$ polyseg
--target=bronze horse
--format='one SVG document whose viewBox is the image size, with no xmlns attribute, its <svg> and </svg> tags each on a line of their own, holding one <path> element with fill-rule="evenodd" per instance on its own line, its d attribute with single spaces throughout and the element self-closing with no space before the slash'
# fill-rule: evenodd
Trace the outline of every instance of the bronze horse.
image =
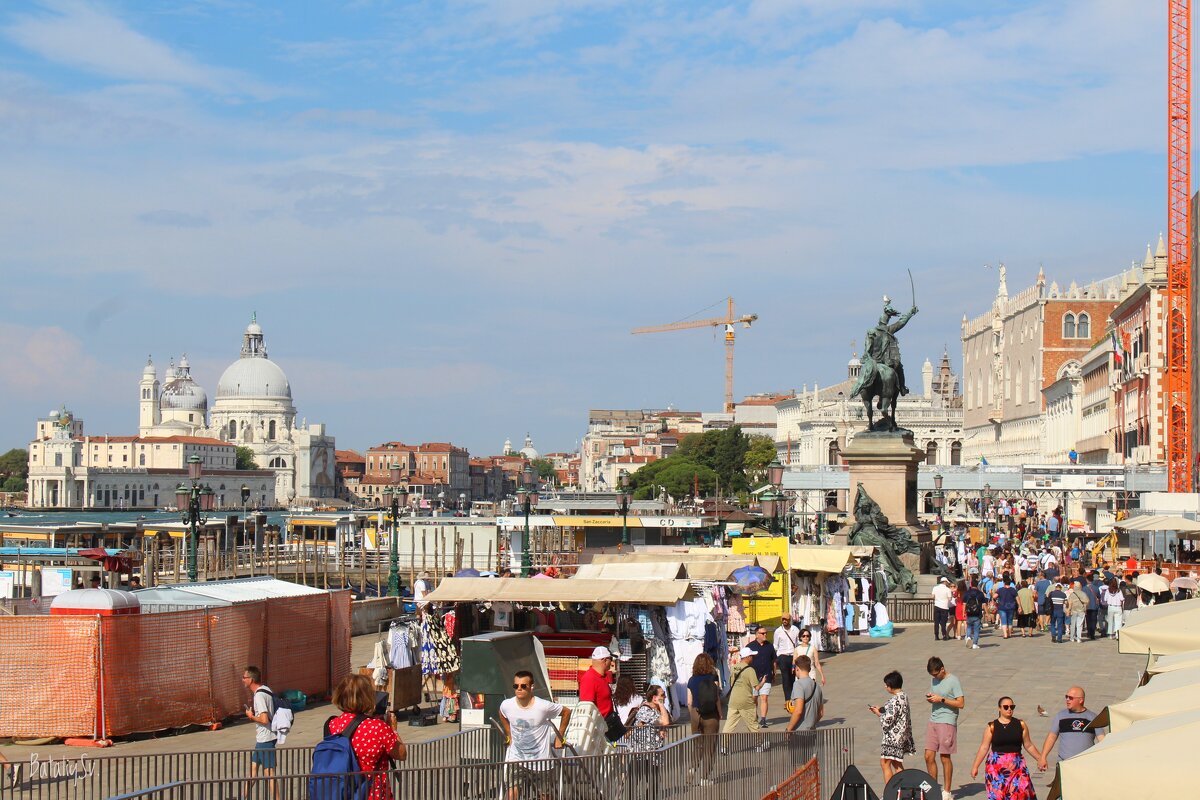
<svg viewBox="0 0 1200 800">
<path fill-rule="evenodd" d="M 868 422 L 868 430 L 894 432 L 899 430 L 896 420 L 896 410 L 899 393 L 899 383 L 896 371 L 886 364 L 876 361 L 873 379 L 864 384 L 859 394 L 864 404 Z M 877 407 L 883 414 L 877 424 L 874 419 L 874 412 Z"/>
</svg>

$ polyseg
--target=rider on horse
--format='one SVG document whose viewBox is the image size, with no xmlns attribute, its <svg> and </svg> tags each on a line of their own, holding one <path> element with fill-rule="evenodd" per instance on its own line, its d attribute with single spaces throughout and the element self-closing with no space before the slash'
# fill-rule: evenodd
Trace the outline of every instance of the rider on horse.
<svg viewBox="0 0 1200 800">
<path fill-rule="evenodd" d="M 866 387 L 870 386 L 876 377 L 879 363 L 887 366 L 896 372 L 899 396 L 907 395 L 909 391 L 906 385 L 903 366 L 895 333 L 902 329 L 918 310 L 914 304 L 910 311 L 902 315 L 892 307 L 889 297 L 885 296 L 883 312 L 876 327 L 872 328 L 866 335 L 861 371 L 857 382 L 850 394 L 852 398 L 858 396 Z M 891 322 L 891 317 L 900 317 L 895 323 Z"/>
</svg>

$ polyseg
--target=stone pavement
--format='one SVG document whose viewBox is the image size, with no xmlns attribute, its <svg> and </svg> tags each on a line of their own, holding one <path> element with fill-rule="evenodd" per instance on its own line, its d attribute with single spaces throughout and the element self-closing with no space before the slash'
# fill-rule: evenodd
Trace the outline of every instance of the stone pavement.
<svg viewBox="0 0 1200 800">
<path fill-rule="evenodd" d="M 955 757 L 955 798 L 985 798 L 982 782 L 970 778 L 970 765 L 981 738 L 984 724 L 994 716 L 997 698 L 1007 693 L 1015 698 L 1018 716 L 1029 721 L 1034 742 L 1039 748 L 1048 730 L 1049 717 L 1039 718 L 1035 709 L 1040 703 L 1051 716 L 1063 707 L 1063 695 L 1069 686 L 1080 681 L 1087 693 L 1087 707 L 1098 711 L 1107 703 L 1126 698 L 1136 684 L 1138 670 L 1145 666 L 1145 657 L 1117 655 L 1115 642 L 1100 640 L 1078 644 L 1051 644 L 1048 634 L 1029 639 L 1002 640 L 1000 635 L 985 631 L 979 650 L 969 650 L 961 641 L 934 642 L 931 624 L 898 625 L 894 639 L 851 638 L 848 652 L 822 657 L 827 679 L 825 724 L 849 725 L 855 729 L 854 762 L 879 794 L 884 786 L 878 757 L 879 723 L 866 706 L 887 701 L 881 677 L 893 668 L 902 672 L 913 709 L 914 736 L 919 753 L 906 759 L 905 766 L 923 768 L 924 727 L 929 715 L 923 698 L 930 682 L 924 666 L 930 655 L 938 655 L 963 683 L 968 702 L 960 718 L 959 754 Z M 248 722 L 238 722 L 218 731 L 203 731 L 123 743 L 106 750 L 56 746 L 34 747 L 5 746 L 0 751 L 12 761 L 27 760 L 34 751 L 41 757 L 69 758 L 160 753 L 252 748 L 253 730 Z M 335 710 L 323 703 L 300 714 L 288 745 L 313 746 L 320 738 L 320 723 Z M 427 727 L 401 726 L 400 735 L 407 742 L 425 741 L 457 731 L 458 725 L 439 724 Z M 355 637 L 351 664 L 357 666 L 368 662 L 376 636 Z M 781 688 L 775 687 L 771 703 L 772 732 L 781 730 L 786 722 Z M 1045 777 L 1034 776 L 1041 797 L 1053 772 L 1053 760 Z M 840 776 L 828 776 L 829 785 Z"/>
<path fill-rule="evenodd" d="M 1034 745 L 1040 749 L 1049 729 L 1050 718 L 1064 707 L 1064 690 L 1077 683 L 1085 689 L 1088 709 L 1098 711 L 1108 704 L 1126 698 L 1136 685 L 1139 672 L 1145 666 L 1146 656 L 1118 655 L 1116 642 L 1105 639 L 1077 644 L 1054 644 L 1047 633 L 1030 639 L 1012 638 L 1004 640 L 998 632 L 984 632 L 978 650 L 970 650 L 962 641 L 934 641 L 932 624 L 897 626 L 893 640 L 852 637 L 848 652 L 824 657 L 826 709 L 823 724 L 842 724 L 854 727 L 855 747 L 854 762 L 878 794 L 884 788 L 879 758 L 880 726 L 867 705 L 885 703 L 888 697 L 882 679 L 892 668 L 901 671 L 910 701 L 917 754 L 905 759 L 906 768 L 924 768 L 924 734 L 929 712 L 924 697 L 931 681 L 924 667 L 929 657 L 937 654 L 963 685 L 967 703 L 959 719 L 958 754 L 953 758 L 955 798 L 986 798 L 980 767 L 980 779 L 970 778 L 970 767 L 982 738 L 985 724 L 995 716 L 998 697 L 1012 695 L 1017 706 L 1015 715 L 1028 722 Z M 1044 797 L 1056 763 L 1052 756 L 1047 772 L 1040 777 L 1035 768 L 1032 773 L 1039 797 Z M 772 695 L 772 731 L 784 725 L 781 690 Z M 1040 704 L 1049 716 L 1040 718 L 1035 710 Z"/>
</svg>

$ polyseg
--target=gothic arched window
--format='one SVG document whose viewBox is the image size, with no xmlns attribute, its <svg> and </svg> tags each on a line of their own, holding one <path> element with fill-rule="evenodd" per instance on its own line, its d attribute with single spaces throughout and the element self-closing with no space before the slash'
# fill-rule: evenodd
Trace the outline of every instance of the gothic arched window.
<svg viewBox="0 0 1200 800">
<path fill-rule="evenodd" d="M 1063 316 L 1062 329 L 1062 334 L 1063 338 L 1068 339 L 1076 338 L 1076 317 L 1073 313 L 1068 313 Z"/>
<path fill-rule="evenodd" d="M 1080 313 L 1077 322 L 1076 333 L 1078 338 L 1086 339 L 1090 337 L 1090 319 L 1088 313 Z"/>
<path fill-rule="evenodd" d="M 962 443 L 961 441 L 956 441 L 951 444 L 950 465 L 955 466 L 961 465 Z"/>
</svg>

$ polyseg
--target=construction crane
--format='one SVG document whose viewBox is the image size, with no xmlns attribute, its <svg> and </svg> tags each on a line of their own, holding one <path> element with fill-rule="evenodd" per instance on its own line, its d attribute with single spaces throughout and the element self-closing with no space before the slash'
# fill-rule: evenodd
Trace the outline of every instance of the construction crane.
<svg viewBox="0 0 1200 800">
<path fill-rule="evenodd" d="M 632 330 L 633 335 L 664 332 L 707 327 L 724 327 L 725 357 L 725 379 L 724 412 L 729 413 L 734 411 L 733 392 L 733 375 L 735 332 L 736 325 L 740 323 L 749 328 L 759 317 L 755 314 L 736 316 L 733 297 L 727 299 L 727 314 L 721 317 L 684 321 L 663 325 L 642 327 Z"/>
<path fill-rule="evenodd" d="M 1189 210 L 1191 190 L 1190 179 L 1191 44 L 1192 0 L 1169 0 L 1168 173 L 1168 260 L 1165 385 L 1166 458 L 1168 469 L 1168 489 L 1172 492 L 1193 492 L 1193 470 L 1191 430 L 1192 394 L 1191 375 L 1193 366 L 1190 354 L 1192 300 Z"/>
</svg>

